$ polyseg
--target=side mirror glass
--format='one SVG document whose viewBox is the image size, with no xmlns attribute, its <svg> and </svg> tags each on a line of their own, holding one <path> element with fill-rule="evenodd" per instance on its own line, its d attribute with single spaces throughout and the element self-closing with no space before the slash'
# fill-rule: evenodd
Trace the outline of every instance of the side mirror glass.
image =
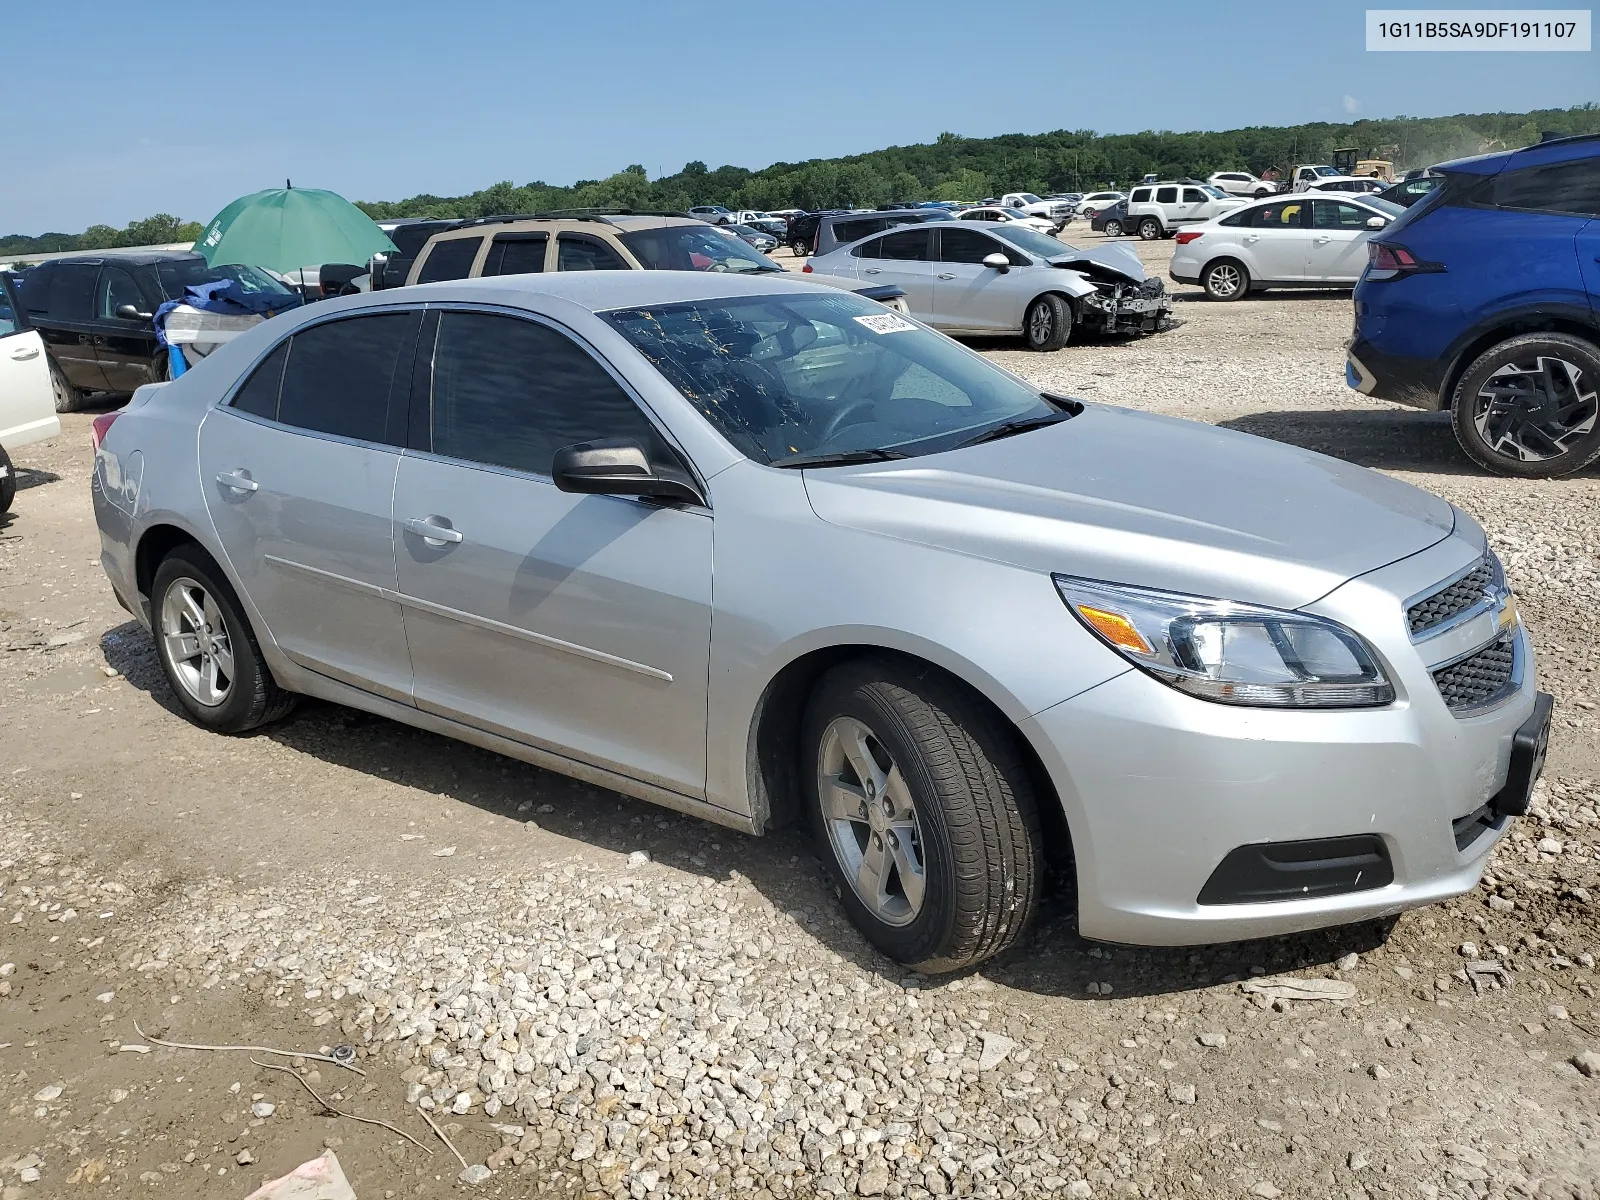
<svg viewBox="0 0 1600 1200">
<path fill-rule="evenodd" d="M 699 489 L 686 473 L 672 468 L 658 468 L 652 465 L 642 445 L 633 438 L 610 438 L 576 444 L 558 450 L 553 459 L 552 478 L 559 490 L 570 493 L 635 496 L 704 504 L 705 500 Z"/>
<path fill-rule="evenodd" d="M 136 306 L 129 304 L 122 304 L 117 307 L 114 314 L 118 319 L 139 321 L 151 319 L 153 314 L 139 311 Z"/>
<path fill-rule="evenodd" d="M 1388 222 L 1384 217 L 1378 216 L 1372 216 L 1367 219 L 1366 224 L 1366 228 L 1370 230 L 1379 230 L 1385 227 Z"/>
<path fill-rule="evenodd" d="M 1003 272 L 1009 270 L 1010 263 L 1008 257 L 1002 253 L 996 252 L 983 257 L 982 264 L 986 267 Z"/>
</svg>

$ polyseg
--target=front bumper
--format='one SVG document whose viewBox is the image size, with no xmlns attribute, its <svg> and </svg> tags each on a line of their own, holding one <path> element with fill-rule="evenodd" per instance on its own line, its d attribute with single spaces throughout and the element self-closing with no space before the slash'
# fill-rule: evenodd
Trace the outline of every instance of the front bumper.
<svg viewBox="0 0 1600 1200">
<path fill-rule="evenodd" d="M 1154 333 L 1175 326 L 1172 301 L 1161 288 L 1160 280 L 1147 280 L 1144 285 L 1119 288 L 1113 293 L 1096 292 L 1079 298 L 1079 323 L 1103 333 L 1120 334 Z"/>
<path fill-rule="evenodd" d="M 1144 945 L 1204 944 L 1278 935 L 1383 916 L 1457 896 L 1476 886 L 1491 849 L 1510 824 L 1506 816 L 1475 819 L 1506 785 L 1515 734 L 1535 710 L 1536 690 L 1527 632 L 1517 630 L 1524 667 L 1516 689 L 1489 711 L 1462 718 L 1447 708 L 1417 647 L 1411 645 L 1396 598 L 1426 586 L 1403 580 L 1384 588 L 1357 579 L 1311 608 L 1368 632 L 1373 622 L 1355 619 L 1382 597 L 1394 620 L 1382 638 L 1371 638 L 1398 690 L 1394 704 L 1369 710 L 1284 711 L 1226 706 L 1189 697 L 1134 669 L 1030 718 L 1023 725 L 1057 788 L 1073 840 L 1078 880 L 1079 930 L 1088 938 Z M 1245 846 L 1375 838 L 1393 876 L 1381 885 L 1328 891 L 1303 899 L 1200 903 L 1203 894 L 1229 856 Z M 1423 553 L 1425 578 L 1443 578 L 1442 553 Z M 1393 575 L 1401 563 L 1367 577 Z"/>
</svg>

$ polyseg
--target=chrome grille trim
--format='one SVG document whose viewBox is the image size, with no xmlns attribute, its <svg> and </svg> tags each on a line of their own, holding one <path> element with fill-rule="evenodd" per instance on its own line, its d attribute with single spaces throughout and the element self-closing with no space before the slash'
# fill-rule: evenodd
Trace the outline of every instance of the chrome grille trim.
<svg viewBox="0 0 1600 1200">
<path fill-rule="evenodd" d="M 1420 642 L 1439 635 L 1497 607 L 1506 589 L 1498 561 L 1492 554 L 1487 554 L 1461 571 L 1406 602 L 1407 631 L 1413 642 Z"/>
</svg>

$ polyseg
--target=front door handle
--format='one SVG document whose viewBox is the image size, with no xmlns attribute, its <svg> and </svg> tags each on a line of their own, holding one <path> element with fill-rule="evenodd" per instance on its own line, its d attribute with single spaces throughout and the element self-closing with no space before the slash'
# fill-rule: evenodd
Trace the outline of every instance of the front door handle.
<svg viewBox="0 0 1600 1200">
<path fill-rule="evenodd" d="M 1324 235 L 1325 236 L 1320 236 L 1315 239 L 1315 244 L 1321 245 L 1327 243 L 1332 239 L 1328 236 Z"/>
<path fill-rule="evenodd" d="M 219 473 L 216 477 L 216 482 L 226 488 L 245 493 L 253 493 L 259 489 L 259 484 L 250 477 L 247 471 L 236 470 L 231 472 Z"/>
<path fill-rule="evenodd" d="M 461 543 L 464 539 L 462 533 L 446 525 L 438 523 L 441 518 L 431 517 L 425 518 L 413 518 L 405 521 L 404 526 L 408 531 L 420 537 L 429 545 L 436 546 Z"/>
<path fill-rule="evenodd" d="M 952 273 L 941 273 L 936 276 L 940 280 L 952 280 L 958 277 Z"/>
<path fill-rule="evenodd" d="M 876 274 L 881 273 L 881 269 L 877 268 L 872 268 L 862 268 L 863 274 Z"/>
<path fill-rule="evenodd" d="M 38 355 L 39 351 L 38 347 L 29 345 L 19 346 L 11 350 L 10 356 L 13 360 L 20 361 L 30 360 Z"/>
</svg>

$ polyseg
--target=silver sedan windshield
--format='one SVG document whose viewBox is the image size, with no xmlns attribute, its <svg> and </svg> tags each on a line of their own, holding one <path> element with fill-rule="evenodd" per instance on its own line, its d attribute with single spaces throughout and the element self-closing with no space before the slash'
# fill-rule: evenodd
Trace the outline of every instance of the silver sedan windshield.
<svg viewBox="0 0 1600 1200">
<path fill-rule="evenodd" d="M 1053 236 L 1021 224 L 996 227 L 990 232 L 1027 252 L 1046 259 L 1072 252 L 1075 248 Z"/>
<path fill-rule="evenodd" d="M 733 446 L 756 462 L 782 465 L 784 460 L 876 452 L 896 456 L 930 453 L 954 447 L 987 429 L 1020 420 L 1046 419 L 1060 410 L 1021 382 L 943 337 L 874 303 L 849 295 L 802 294 L 711 300 L 603 313 Z"/>
</svg>

